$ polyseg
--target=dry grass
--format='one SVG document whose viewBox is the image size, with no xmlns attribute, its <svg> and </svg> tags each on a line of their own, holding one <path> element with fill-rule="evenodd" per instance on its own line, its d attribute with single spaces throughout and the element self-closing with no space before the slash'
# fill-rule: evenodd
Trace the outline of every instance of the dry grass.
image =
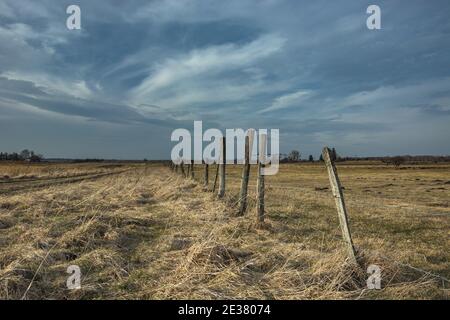
<svg viewBox="0 0 450 320">
<path fill-rule="evenodd" d="M 339 231 L 338 221 L 328 186 L 326 173 L 321 164 L 283 165 L 278 175 L 267 178 L 267 218 L 264 228 L 255 227 L 253 200 L 245 217 L 234 217 L 241 168 L 234 166 L 228 169 L 227 198 L 220 202 L 209 192 L 203 192 L 202 183 L 181 177 L 158 165 L 136 167 L 133 171 L 92 181 L 49 187 L 31 192 L 0 195 L 0 297 L 6 299 L 177 299 L 185 298 L 204 299 L 443 299 L 448 298 L 448 282 L 434 275 L 450 278 L 449 212 L 450 167 L 429 166 L 425 169 L 410 168 L 397 170 L 379 165 L 342 165 L 338 167 L 345 190 L 354 240 L 361 254 L 362 265 L 378 264 L 382 271 L 382 290 L 366 290 L 366 271 L 357 269 L 347 263 Z M 79 291 L 66 289 L 67 267 L 74 264 L 80 266 L 82 273 L 82 287 Z M 99 168 L 82 164 L 72 168 L 81 172 Z M 256 189 L 253 178 L 249 189 Z M 196 168 L 196 176 L 200 177 L 200 168 Z"/>
<path fill-rule="evenodd" d="M 57 163 L 49 165 L 48 163 L 35 163 L 13 162 L 0 162 L 0 182 L 12 179 L 19 179 L 55 178 L 75 176 L 86 174 L 90 174 L 105 173 L 111 171 L 113 169 L 122 167 L 122 164 L 110 163 L 99 163 L 95 164 L 91 163 Z"/>
</svg>

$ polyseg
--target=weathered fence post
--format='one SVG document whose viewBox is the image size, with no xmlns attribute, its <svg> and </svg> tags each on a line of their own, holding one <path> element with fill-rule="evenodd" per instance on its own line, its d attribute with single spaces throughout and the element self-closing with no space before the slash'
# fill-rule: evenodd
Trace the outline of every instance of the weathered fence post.
<svg viewBox="0 0 450 320">
<path fill-rule="evenodd" d="M 214 193 L 216 188 L 218 177 L 219 169 L 219 165 L 220 164 L 216 163 L 216 169 L 214 182 L 212 192 Z"/>
<path fill-rule="evenodd" d="M 343 235 L 344 240 L 346 244 L 348 253 L 350 259 L 353 263 L 357 263 L 356 254 L 351 235 L 348 223 L 347 211 L 346 208 L 343 194 L 342 189 L 335 164 L 330 155 L 330 150 L 328 147 L 324 147 L 322 154 L 327 168 L 330 183 L 332 191 L 335 201 L 339 218 L 341 230 Z"/>
<path fill-rule="evenodd" d="M 183 160 L 180 164 L 181 172 L 182 175 L 185 176 L 184 164 Z"/>
<path fill-rule="evenodd" d="M 257 219 L 257 224 L 263 224 L 265 216 L 264 199 L 265 184 L 264 180 L 264 176 L 262 172 L 265 165 L 266 143 L 267 135 L 262 133 L 259 137 L 259 153 L 257 185 L 257 203 L 256 207 Z"/>
<path fill-rule="evenodd" d="M 217 193 L 218 198 L 222 198 L 225 194 L 225 177 L 226 153 L 226 142 L 225 137 L 221 137 L 221 149 L 219 161 L 219 178 L 220 178 L 219 182 L 219 186 L 218 195 Z"/>
<path fill-rule="evenodd" d="M 205 163 L 204 166 L 204 187 L 206 188 L 208 187 L 209 173 L 209 167 L 208 163 Z"/>
<path fill-rule="evenodd" d="M 245 138 L 245 151 L 243 168 L 242 175 L 241 185 L 239 199 L 239 206 L 238 215 L 243 215 L 246 210 L 247 206 L 248 184 L 249 180 L 250 168 L 250 154 L 252 149 L 251 147 L 253 144 L 253 137 L 254 131 L 249 130 Z"/>
<path fill-rule="evenodd" d="M 190 167 L 190 175 L 193 180 L 195 178 L 194 173 L 194 162 L 195 161 L 191 160 Z"/>
</svg>

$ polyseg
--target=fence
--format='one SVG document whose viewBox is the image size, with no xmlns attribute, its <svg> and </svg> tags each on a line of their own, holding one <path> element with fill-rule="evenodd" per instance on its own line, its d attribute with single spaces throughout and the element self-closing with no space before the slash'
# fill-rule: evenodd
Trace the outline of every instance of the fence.
<svg viewBox="0 0 450 320">
<path fill-rule="evenodd" d="M 283 175 L 269 176 L 264 177 L 260 174 L 264 164 L 259 161 L 255 167 L 250 165 L 250 152 L 252 144 L 252 138 L 247 136 L 245 140 L 245 149 L 244 162 L 239 172 L 239 166 L 229 166 L 226 170 L 219 164 L 209 165 L 204 163 L 197 166 L 198 175 L 194 175 L 195 179 L 199 180 L 203 171 L 203 191 L 211 192 L 217 197 L 223 198 L 226 194 L 232 201 L 228 202 L 235 211 L 235 216 L 242 216 L 249 212 L 248 208 L 254 208 L 255 212 L 254 216 L 257 225 L 264 225 L 266 196 L 270 198 L 269 205 L 272 211 L 279 213 L 270 217 L 280 219 L 280 214 L 284 214 L 287 206 L 295 205 L 300 197 L 308 209 L 312 202 L 317 209 L 317 197 L 324 196 L 330 200 L 332 198 L 325 195 L 330 188 L 337 211 L 342 242 L 346 249 L 349 263 L 359 268 L 363 268 L 364 262 L 363 256 L 367 251 L 361 248 L 356 251 L 353 243 L 351 230 L 348 221 L 348 214 L 343 192 L 344 188 L 341 184 L 335 162 L 334 154 L 327 146 L 321 151 L 325 170 L 318 172 L 316 168 L 322 167 L 315 165 L 310 167 L 306 165 L 302 166 L 302 172 L 300 176 L 297 167 L 286 167 Z M 442 281 L 443 287 L 450 283 L 449 279 L 445 277 L 406 263 L 399 262 L 389 257 L 381 255 L 386 259 L 400 266 L 409 268 L 413 271 L 417 271 L 426 276 L 431 276 Z M 366 213 L 358 218 L 366 218 L 367 224 L 356 223 L 352 227 L 357 231 L 363 226 L 364 230 L 376 227 L 372 216 L 368 219 Z M 313 230 L 309 236 L 317 233 L 317 228 L 310 226 L 310 220 L 298 222 L 303 225 L 302 230 L 307 232 Z M 191 178 L 183 173 L 183 162 L 179 166 L 169 161 L 169 165 L 174 172 L 181 173 L 183 177 Z M 303 190 L 308 190 L 313 186 L 313 190 L 307 197 L 299 195 Z M 372 208 L 376 213 L 381 206 L 381 211 L 386 212 L 385 208 L 377 203 Z M 325 228 L 326 232 L 334 230 L 332 223 Z M 315 215 L 308 214 L 303 218 L 318 219 Z M 317 183 L 322 184 L 329 183 L 330 187 L 317 187 Z M 223 140 L 221 153 L 226 155 L 225 144 Z M 390 186 L 382 183 L 371 188 L 378 188 Z M 214 179 L 210 187 L 210 172 L 214 174 Z M 298 185 L 300 177 L 305 177 L 301 186 Z M 341 169 L 349 171 L 349 167 L 342 165 Z M 222 191 L 218 189 L 219 180 L 223 187 Z M 359 171 L 354 174 L 361 180 Z M 363 186 L 362 191 L 367 192 L 367 187 Z M 381 176 L 381 180 L 385 181 L 385 176 Z M 334 241 L 336 235 L 330 235 Z M 322 234 L 321 242 L 325 241 Z M 411 181 L 409 175 L 406 180 Z M 351 198 L 353 203 L 357 199 Z M 270 181 L 266 184 L 265 178 Z M 191 167 L 192 172 L 196 167 Z M 413 221 L 408 221 L 409 226 Z M 398 180 L 398 176 L 392 180 Z M 441 227 L 445 230 L 445 224 Z M 395 216 L 396 221 L 400 218 Z M 326 175 L 321 175 L 326 171 Z M 332 205 L 329 203 L 324 206 Z"/>
<path fill-rule="evenodd" d="M 358 264 L 358 258 L 354 246 L 348 222 L 347 211 L 341 184 L 331 151 L 327 146 L 322 150 L 322 154 L 328 173 L 332 194 L 335 200 L 339 221 L 343 239 L 346 245 L 349 261 L 356 265 Z M 216 164 L 214 182 L 211 190 L 208 189 L 209 171 L 209 164 L 203 163 L 204 173 L 203 183 L 205 191 L 210 191 L 214 193 L 218 190 L 216 195 L 219 200 L 225 196 L 226 188 L 226 145 L 224 136 L 220 142 L 220 152 L 218 164 Z M 245 147 L 244 162 L 242 171 L 240 188 L 236 215 L 240 216 L 244 215 L 247 210 L 248 204 L 248 189 L 250 178 L 250 166 L 251 148 L 253 141 L 253 132 L 249 132 L 245 139 Z M 260 157 L 257 161 L 256 186 L 256 223 L 259 227 L 264 224 L 265 216 L 265 176 L 261 173 L 264 166 L 263 162 Z M 194 168 L 194 162 L 190 160 L 186 172 L 183 161 L 178 165 L 170 163 L 171 169 L 175 172 L 179 172 L 178 167 L 180 167 L 181 175 L 186 178 L 195 179 Z M 267 137 L 264 133 L 259 140 L 259 147 L 260 155 L 266 154 Z"/>
</svg>

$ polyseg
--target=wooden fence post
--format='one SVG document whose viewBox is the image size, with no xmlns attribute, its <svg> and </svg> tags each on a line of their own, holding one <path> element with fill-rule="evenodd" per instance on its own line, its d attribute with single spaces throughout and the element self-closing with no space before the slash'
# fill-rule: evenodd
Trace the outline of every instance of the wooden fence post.
<svg viewBox="0 0 450 320">
<path fill-rule="evenodd" d="M 246 210 L 247 206 L 248 184 L 249 180 L 250 168 L 250 154 L 251 150 L 250 143 L 250 135 L 252 135 L 252 143 L 253 141 L 253 131 L 249 131 L 245 138 L 245 151 L 243 168 L 242 173 L 241 185 L 239 199 L 239 207 L 238 214 L 239 216 L 243 215 Z"/>
<path fill-rule="evenodd" d="M 185 176 L 184 164 L 183 160 L 180 164 L 181 172 L 182 175 Z"/>
<path fill-rule="evenodd" d="M 206 188 L 208 187 L 209 173 L 209 167 L 208 163 L 205 163 L 204 166 L 204 187 Z"/>
<path fill-rule="evenodd" d="M 265 216 L 264 199 L 265 184 L 264 179 L 264 175 L 261 173 L 265 165 L 262 160 L 264 159 L 266 152 L 266 143 L 267 135 L 262 133 L 259 137 L 259 157 L 258 166 L 257 189 L 257 203 L 256 207 L 257 219 L 257 224 L 263 224 Z"/>
<path fill-rule="evenodd" d="M 217 162 L 216 166 L 216 170 L 214 182 L 212 192 L 214 193 L 216 188 L 218 177 L 219 169 L 219 165 Z"/>
<path fill-rule="evenodd" d="M 327 168 L 330 183 L 333 195 L 334 196 L 338 214 L 342 233 L 347 249 L 350 260 L 354 263 L 357 263 L 356 254 L 351 235 L 348 223 L 347 211 L 346 208 L 343 194 L 342 189 L 335 164 L 330 155 L 331 150 L 327 147 L 324 147 L 322 154 Z"/>
<path fill-rule="evenodd" d="M 217 193 L 218 198 L 223 198 L 225 194 L 225 177 L 226 153 L 226 141 L 225 137 L 221 137 L 221 148 L 219 162 L 219 179 L 219 186 L 218 195 Z"/>
</svg>

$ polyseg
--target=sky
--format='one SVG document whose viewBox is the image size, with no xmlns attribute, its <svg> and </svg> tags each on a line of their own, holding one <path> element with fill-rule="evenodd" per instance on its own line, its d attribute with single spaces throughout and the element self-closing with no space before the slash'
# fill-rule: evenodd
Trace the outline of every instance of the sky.
<svg viewBox="0 0 450 320">
<path fill-rule="evenodd" d="M 378 1 L 208 0 L 124 1 L 0 0 L 0 150 L 11 152 L 29 148 L 48 157 L 137 159 L 168 159 L 175 143 L 170 141 L 171 132 L 177 128 L 193 129 L 193 120 L 202 120 L 204 128 L 263 128 L 280 130 L 280 150 L 285 153 L 296 148 L 306 159 L 310 153 L 317 158 L 323 146 L 333 146 L 341 156 L 363 156 L 410 154 L 449 155 L 450 148 L 450 2 L 446 0 Z M 73 3 L 81 8 L 81 30 L 68 30 L 66 8 Z M 373 3 L 381 8 L 381 30 L 368 30 L 366 9 Z"/>
</svg>

